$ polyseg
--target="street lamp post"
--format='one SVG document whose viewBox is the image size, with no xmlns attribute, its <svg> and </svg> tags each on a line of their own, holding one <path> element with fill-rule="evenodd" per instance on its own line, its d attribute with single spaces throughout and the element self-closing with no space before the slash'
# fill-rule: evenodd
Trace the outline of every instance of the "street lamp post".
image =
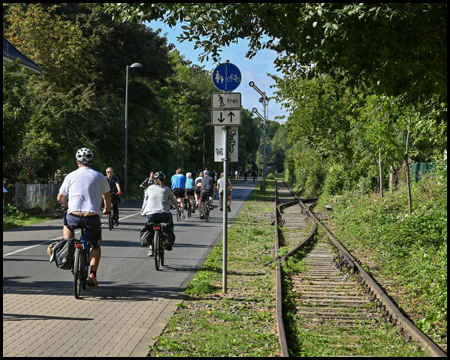
<svg viewBox="0 0 450 360">
<path fill-rule="evenodd" d="M 128 70 L 130 67 L 133 68 L 141 68 L 144 66 L 139 63 L 134 63 L 130 66 L 126 65 L 126 84 L 125 105 L 125 144 L 124 165 L 124 193 L 125 199 L 127 196 L 127 154 L 128 132 Z"/>
<path fill-rule="evenodd" d="M 176 167 L 178 170 L 179 166 L 179 108 L 180 106 L 184 106 L 188 105 L 188 104 L 184 102 L 180 104 L 177 104 L 177 165 Z"/>
</svg>

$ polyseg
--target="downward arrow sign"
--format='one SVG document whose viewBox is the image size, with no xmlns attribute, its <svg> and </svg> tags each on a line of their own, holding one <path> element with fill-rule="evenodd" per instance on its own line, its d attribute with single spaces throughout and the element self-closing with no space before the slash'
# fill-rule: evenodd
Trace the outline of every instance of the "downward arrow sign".
<svg viewBox="0 0 450 360">
<path fill-rule="evenodd" d="M 220 112 L 220 118 L 218 118 L 218 120 L 221 124 L 222 123 L 225 121 L 225 118 L 222 117 L 222 112 Z"/>
</svg>

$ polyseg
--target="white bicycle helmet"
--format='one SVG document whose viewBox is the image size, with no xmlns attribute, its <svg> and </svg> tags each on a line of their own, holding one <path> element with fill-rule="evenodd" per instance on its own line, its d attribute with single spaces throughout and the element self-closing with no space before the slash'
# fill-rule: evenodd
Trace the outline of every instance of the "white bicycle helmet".
<svg viewBox="0 0 450 360">
<path fill-rule="evenodd" d="M 93 153 L 90 149 L 86 148 L 82 148 L 77 151 L 76 156 L 77 161 L 78 161 L 83 165 L 85 165 L 91 163 L 93 158 Z"/>
</svg>

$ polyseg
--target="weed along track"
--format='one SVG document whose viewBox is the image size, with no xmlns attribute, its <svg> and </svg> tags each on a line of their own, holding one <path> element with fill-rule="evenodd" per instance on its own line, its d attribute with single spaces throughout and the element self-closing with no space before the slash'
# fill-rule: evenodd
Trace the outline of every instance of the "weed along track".
<svg viewBox="0 0 450 360">
<path fill-rule="evenodd" d="M 319 221 L 306 205 L 307 201 L 301 201 L 285 183 L 277 183 L 276 202 L 279 206 L 276 211 L 277 237 L 277 260 L 279 271 L 277 293 L 283 299 L 277 299 L 277 312 L 282 356 L 447 356 L 442 350 L 410 322 L 352 256 Z"/>
</svg>

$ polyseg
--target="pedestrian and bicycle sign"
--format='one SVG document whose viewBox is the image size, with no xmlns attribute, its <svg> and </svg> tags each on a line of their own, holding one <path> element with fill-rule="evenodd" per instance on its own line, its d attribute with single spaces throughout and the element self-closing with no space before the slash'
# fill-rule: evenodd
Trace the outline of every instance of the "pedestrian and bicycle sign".
<svg viewBox="0 0 450 360">
<path fill-rule="evenodd" d="M 215 68 L 212 75 L 213 83 L 218 90 L 228 92 L 234 91 L 240 84 L 242 78 L 241 73 L 238 67 L 231 63 L 227 62 L 219 65 Z"/>
</svg>

